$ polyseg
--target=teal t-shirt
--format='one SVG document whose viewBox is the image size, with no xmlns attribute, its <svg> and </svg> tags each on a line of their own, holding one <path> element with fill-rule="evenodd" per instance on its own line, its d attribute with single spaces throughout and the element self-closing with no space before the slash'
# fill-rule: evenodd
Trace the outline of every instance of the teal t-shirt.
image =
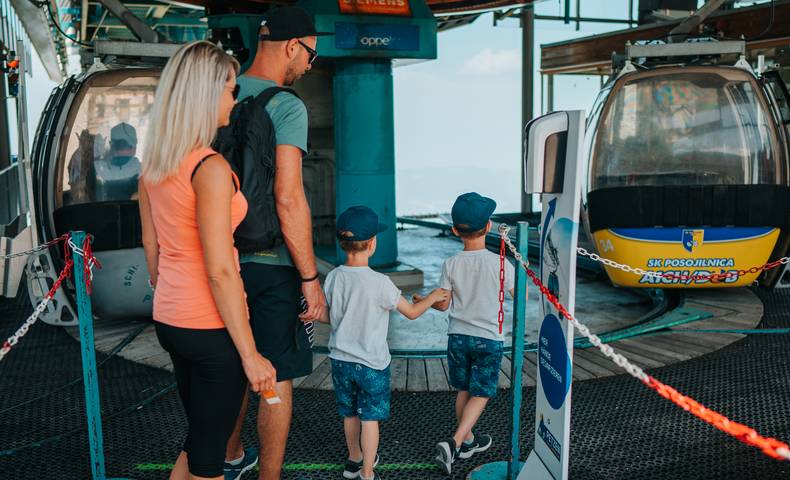
<svg viewBox="0 0 790 480">
<path fill-rule="evenodd" d="M 277 145 L 292 145 L 298 147 L 303 153 L 307 152 L 308 117 L 306 107 L 300 99 L 286 92 L 281 92 L 274 96 L 267 105 L 266 109 L 274 126 Z M 254 262 L 273 265 L 281 265 L 294 266 L 288 248 L 283 244 L 269 251 L 258 252 L 251 254 L 240 254 L 240 262 Z M 237 78 L 237 82 L 240 87 L 239 100 L 243 99 L 249 96 L 256 96 L 266 89 L 277 86 L 274 81 L 243 75 Z"/>
</svg>

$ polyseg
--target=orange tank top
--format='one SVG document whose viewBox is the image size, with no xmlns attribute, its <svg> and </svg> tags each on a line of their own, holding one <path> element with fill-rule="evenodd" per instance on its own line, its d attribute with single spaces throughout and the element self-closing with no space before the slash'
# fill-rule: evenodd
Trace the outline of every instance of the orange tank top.
<svg viewBox="0 0 790 480">
<path fill-rule="evenodd" d="M 157 235 L 159 249 L 157 286 L 155 291 L 153 305 L 153 320 L 180 328 L 203 329 L 225 328 L 224 323 L 218 311 L 210 289 L 196 217 L 196 197 L 191 181 L 194 168 L 206 157 L 217 153 L 209 148 L 201 148 L 190 153 L 182 161 L 177 173 L 160 183 L 151 184 L 143 180 L 149 200 L 153 221 Z M 240 190 L 232 196 L 231 209 L 231 226 L 233 232 L 247 213 L 247 202 Z M 238 252 L 234 248 L 235 268 L 239 270 Z M 235 184 L 239 184 L 236 176 L 232 173 Z"/>
</svg>

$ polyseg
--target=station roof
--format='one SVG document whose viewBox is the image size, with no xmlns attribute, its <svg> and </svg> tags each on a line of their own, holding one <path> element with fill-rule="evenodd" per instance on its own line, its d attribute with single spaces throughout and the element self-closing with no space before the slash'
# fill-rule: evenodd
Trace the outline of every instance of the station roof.
<svg viewBox="0 0 790 480">
<path fill-rule="evenodd" d="M 296 3 L 296 0 L 120 0 L 137 17 L 173 41 L 183 42 L 204 38 L 206 29 L 205 13 L 262 13 L 274 4 Z M 107 40 L 133 40 L 134 36 L 120 20 L 116 18 L 97 0 L 63 0 L 52 3 L 52 9 L 62 28 L 71 34 L 76 40 L 89 43 L 96 39 Z M 72 43 L 59 34 L 52 18 L 47 14 L 47 10 L 34 5 L 27 0 L 10 0 L 19 15 L 26 32 L 36 34 L 31 36 L 32 45 L 39 54 L 50 77 L 57 81 L 65 72 L 66 58 Z M 441 30 L 469 24 L 487 11 L 517 8 L 533 3 L 538 0 L 425 0 L 436 16 Z"/>
<path fill-rule="evenodd" d="M 462 12 L 499 8 L 517 5 L 523 5 L 533 3 L 537 0 L 426 0 L 427 5 L 437 14 L 441 13 Z M 232 0 L 229 2 L 222 2 L 223 6 L 230 4 L 235 5 L 246 4 L 246 6 L 250 6 L 266 4 L 289 4 L 296 3 L 296 0 Z M 216 0 L 181 0 L 180 3 L 185 3 L 202 6 L 209 8 L 217 4 Z"/>
<path fill-rule="evenodd" d="M 582 74 L 607 75 L 611 73 L 612 53 L 623 53 L 626 42 L 663 39 L 682 20 L 649 24 L 635 28 L 616 31 L 557 43 L 541 45 L 541 72 L 545 74 Z M 702 25 L 703 32 L 724 39 L 746 39 L 749 55 L 762 54 L 777 60 L 790 57 L 790 0 L 777 0 L 774 5 L 775 10 L 772 18 L 770 3 L 753 6 L 721 11 L 710 16 Z"/>
</svg>

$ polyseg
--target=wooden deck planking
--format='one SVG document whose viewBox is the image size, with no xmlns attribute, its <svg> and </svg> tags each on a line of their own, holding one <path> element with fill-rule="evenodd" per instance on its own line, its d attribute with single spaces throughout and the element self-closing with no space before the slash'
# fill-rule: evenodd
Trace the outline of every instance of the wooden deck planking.
<svg viewBox="0 0 790 480">
<path fill-rule="evenodd" d="M 668 355 L 659 348 L 642 348 L 649 346 L 639 343 L 627 343 L 619 341 L 612 347 L 622 350 L 626 356 L 640 355 L 648 358 L 662 365 L 668 365 L 679 361 L 675 357 Z"/>
<path fill-rule="evenodd" d="M 408 359 L 407 365 L 408 369 L 406 388 L 407 391 L 417 392 L 426 391 L 428 390 L 427 376 L 426 375 L 425 359 Z"/>
<path fill-rule="evenodd" d="M 408 363 L 406 359 L 402 358 L 393 358 L 390 366 L 391 372 L 391 389 L 395 391 L 405 391 L 407 386 L 407 377 Z"/>
<path fill-rule="evenodd" d="M 668 362 L 674 362 L 687 360 L 693 357 L 692 355 L 686 352 L 679 351 L 666 345 L 661 345 L 651 340 L 656 337 L 646 337 L 639 340 L 628 339 L 617 342 L 630 350 L 631 348 L 655 353 L 661 355 L 666 358 Z"/>
<path fill-rule="evenodd" d="M 572 376 L 574 381 L 579 381 L 591 379 L 596 378 L 596 375 L 582 367 L 582 366 L 574 362 L 572 368 Z"/>
<path fill-rule="evenodd" d="M 430 358 L 425 360 L 427 379 L 427 391 L 446 391 L 450 390 L 446 373 L 442 359 L 434 358 Z"/>
<path fill-rule="evenodd" d="M 741 334 L 722 332 L 692 332 L 687 330 L 712 329 L 745 329 L 756 328 L 763 314 L 763 306 L 752 292 L 736 290 L 733 298 L 729 291 L 707 296 L 698 292 L 690 292 L 685 306 L 713 312 L 714 317 L 673 328 L 673 333 L 632 338 L 612 343 L 612 347 L 643 368 L 653 368 L 690 359 L 716 350 L 745 337 Z M 404 359 L 394 357 L 391 367 L 391 388 L 397 391 L 450 391 L 447 358 Z M 150 325 L 120 352 L 118 356 L 154 367 L 173 370 L 169 356 L 159 345 L 153 325 Z M 573 380 L 579 381 L 624 373 L 621 369 L 594 349 L 574 350 Z M 110 351 L 141 325 L 140 321 L 113 320 L 96 322 L 94 335 L 97 350 L 106 353 Z M 294 386 L 300 388 L 332 389 L 331 364 L 326 354 L 313 354 L 314 371 L 310 375 L 294 380 Z M 536 352 L 526 352 L 522 369 L 522 386 L 534 386 L 537 379 Z M 498 387 L 510 389 L 512 356 L 504 356 L 498 377 Z M 79 327 L 67 327 L 66 331 L 74 338 L 79 339 Z"/>
<path fill-rule="evenodd" d="M 299 387 L 302 388 L 318 388 L 326 378 L 327 376 L 331 376 L 331 365 L 327 356 L 313 371 L 310 375 L 306 377 Z"/>
<path fill-rule="evenodd" d="M 596 368 L 603 372 L 599 373 L 599 377 L 611 376 L 625 372 L 595 349 L 585 349 L 583 350 L 577 350 L 574 355 L 577 356 L 590 364 L 588 368 Z"/>
</svg>

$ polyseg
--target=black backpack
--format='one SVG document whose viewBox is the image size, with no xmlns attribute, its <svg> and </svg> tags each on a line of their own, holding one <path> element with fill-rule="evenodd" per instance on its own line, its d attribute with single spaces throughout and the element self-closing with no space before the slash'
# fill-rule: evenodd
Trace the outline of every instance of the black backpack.
<svg viewBox="0 0 790 480">
<path fill-rule="evenodd" d="M 213 149 L 225 157 L 240 180 L 241 190 L 248 202 L 248 210 L 246 216 L 234 233 L 235 245 L 239 252 L 249 253 L 271 249 L 284 243 L 275 204 L 274 187 L 276 144 L 275 130 L 271 119 L 265 107 L 275 94 L 285 91 L 299 98 L 293 90 L 283 87 L 272 87 L 265 90 L 255 97 L 250 96 L 239 102 L 232 110 L 229 125 L 218 130 L 217 137 L 213 145 Z"/>
</svg>

